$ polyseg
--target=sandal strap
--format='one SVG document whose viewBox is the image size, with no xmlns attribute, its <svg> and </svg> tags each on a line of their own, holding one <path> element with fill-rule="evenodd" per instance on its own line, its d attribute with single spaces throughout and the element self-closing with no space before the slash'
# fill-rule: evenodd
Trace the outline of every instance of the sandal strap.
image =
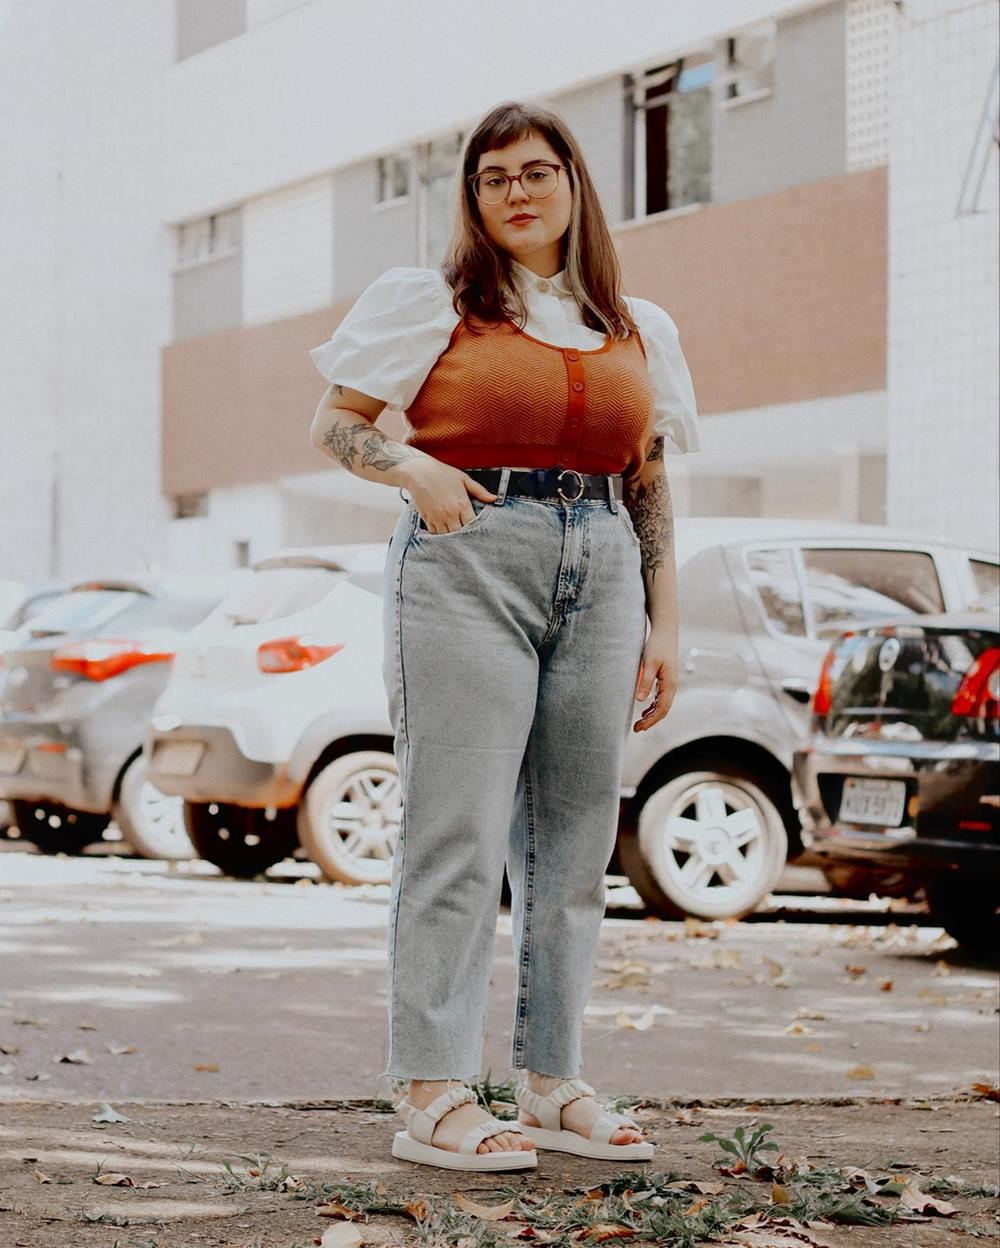
<svg viewBox="0 0 1000 1248">
<path fill-rule="evenodd" d="M 630 1127 L 638 1131 L 642 1130 L 636 1122 L 621 1113 L 605 1110 L 595 1122 L 589 1137 L 593 1142 L 610 1144 L 610 1136 L 621 1127 Z"/>
<path fill-rule="evenodd" d="M 459 1147 L 459 1152 L 465 1154 L 476 1153 L 480 1144 L 483 1140 L 505 1132 L 520 1134 L 525 1134 L 521 1126 L 514 1122 L 508 1121 L 503 1121 L 491 1116 L 471 1129 L 463 1138 Z"/>
<path fill-rule="evenodd" d="M 404 1096 L 396 1108 L 403 1118 L 409 1135 L 420 1142 L 430 1144 L 435 1127 L 444 1115 L 463 1103 L 477 1100 L 475 1091 L 463 1084 L 438 1095 L 423 1109 L 419 1109 L 411 1104 Z"/>
<path fill-rule="evenodd" d="M 529 1088 L 526 1083 L 515 1085 L 515 1099 L 518 1105 L 536 1118 L 544 1130 L 561 1130 L 561 1111 L 563 1106 L 577 1099 L 596 1095 L 595 1090 L 581 1078 L 573 1077 L 564 1080 L 558 1084 L 547 1094 L 540 1094 Z"/>
</svg>

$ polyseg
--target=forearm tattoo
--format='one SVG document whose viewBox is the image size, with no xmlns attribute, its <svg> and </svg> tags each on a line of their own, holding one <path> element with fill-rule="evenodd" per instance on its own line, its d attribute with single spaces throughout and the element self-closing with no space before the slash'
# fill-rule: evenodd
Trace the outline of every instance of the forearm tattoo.
<svg viewBox="0 0 1000 1248">
<path fill-rule="evenodd" d="M 643 573 L 652 581 L 668 557 L 673 558 L 674 524 L 670 487 L 664 472 L 647 481 L 637 480 L 626 489 L 625 501 L 640 543 Z M 657 438 L 646 461 L 663 458 L 663 438 Z"/>
<path fill-rule="evenodd" d="M 416 457 L 416 453 L 397 441 L 390 439 L 367 421 L 360 423 L 344 420 L 339 420 L 323 434 L 323 446 L 345 467 L 353 471 L 360 451 L 360 466 L 386 471 L 400 463 Z M 330 393 L 343 394 L 343 387 L 335 384 Z"/>
</svg>

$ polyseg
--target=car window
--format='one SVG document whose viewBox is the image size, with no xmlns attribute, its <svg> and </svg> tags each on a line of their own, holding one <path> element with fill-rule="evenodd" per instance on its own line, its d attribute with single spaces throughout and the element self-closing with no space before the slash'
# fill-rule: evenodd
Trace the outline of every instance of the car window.
<svg viewBox="0 0 1000 1248">
<path fill-rule="evenodd" d="M 1000 564 L 992 561 L 970 559 L 970 565 L 976 582 L 977 595 L 986 594 L 1000 587 Z"/>
<path fill-rule="evenodd" d="M 779 632 L 786 635 L 805 636 L 806 630 L 799 581 L 796 571 L 793 552 L 790 548 L 747 550 L 745 557 L 751 580 L 770 623 Z"/>
<path fill-rule="evenodd" d="M 61 596 L 63 591 L 55 590 L 47 593 L 38 594 L 26 600 L 18 613 L 16 628 L 32 620 L 43 611 L 47 609 Z"/>
<path fill-rule="evenodd" d="M 835 548 L 803 548 L 802 554 L 807 596 L 817 634 L 834 631 L 855 621 L 912 613 L 923 614 L 944 611 L 944 603 L 935 563 L 931 555 L 921 551 Z"/>
<path fill-rule="evenodd" d="M 33 635 L 72 633 L 95 630 L 119 615 L 140 596 L 135 592 L 108 589 L 70 591 L 62 594 L 36 614 L 30 621 L 30 629 Z"/>
<path fill-rule="evenodd" d="M 212 618 L 226 620 L 237 625 L 254 625 L 294 615 L 320 602 L 344 576 L 344 572 L 323 568 L 291 566 L 268 568 L 255 572 L 248 582 L 227 596 L 212 614 Z"/>
</svg>

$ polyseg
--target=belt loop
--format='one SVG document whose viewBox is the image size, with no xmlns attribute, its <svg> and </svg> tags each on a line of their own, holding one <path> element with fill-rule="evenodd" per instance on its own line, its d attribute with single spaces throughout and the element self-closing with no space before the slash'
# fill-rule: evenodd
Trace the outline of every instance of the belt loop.
<svg viewBox="0 0 1000 1248">
<path fill-rule="evenodd" d="M 405 487 L 399 487 L 398 492 L 400 497 L 405 503 L 410 504 L 412 499 Z"/>
<path fill-rule="evenodd" d="M 511 473 L 511 469 L 508 465 L 501 468 L 501 474 L 498 488 L 496 492 L 498 496 L 494 505 L 501 506 L 504 504 L 509 480 Z"/>
<path fill-rule="evenodd" d="M 618 514 L 618 501 L 615 493 L 613 477 L 610 474 L 606 476 L 606 482 L 608 493 L 608 502 L 611 513 Z"/>
</svg>

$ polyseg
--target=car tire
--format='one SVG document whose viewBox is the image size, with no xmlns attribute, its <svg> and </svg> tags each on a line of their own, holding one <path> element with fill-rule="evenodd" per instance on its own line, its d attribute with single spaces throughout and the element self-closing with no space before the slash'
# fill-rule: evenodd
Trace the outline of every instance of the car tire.
<svg viewBox="0 0 1000 1248">
<path fill-rule="evenodd" d="M 299 807 L 298 820 L 299 840 L 306 854 L 328 880 L 352 885 L 390 883 L 392 862 L 399 833 L 402 808 L 398 769 L 392 752 L 376 750 L 362 750 L 342 755 L 329 763 L 313 778 Z"/>
<path fill-rule="evenodd" d="M 712 759 L 690 762 L 647 795 L 632 826 L 623 827 L 619 839 L 619 853 L 626 875 L 653 914 L 663 918 L 691 916 L 705 919 L 740 918 L 752 912 L 777 883 L 788 858 L 788 835 L 780 809 L 780 799 L 750 769 Z"/>
<path fill-rule="evenodd" d="M 959 945 L 973 953 L 995 956 L 1000 948 L 1000 892 L 993 881 L 981 881 L 969 879 L 944 877 L 927 883 L 925 889 L 931 917 L 947 931 Z"/>
<path fill-rule="evenodd" d="M 199 856 L 217 867 L 225 874 L 238 878 L 251 879 L 292 854 L 298 846 L 295 808 L 275 809 L 252 809 L 229 803 L 184 803 L 184 819 L 189 837 Z"/>
<path fill-rule="evenodd" d="M 176 861 L 194 858 L 195 850 L 186 829 L 182 798 L 164 794 L 148 780 L 146 759 L 139 753 L 127 766 L 121 778 L 117 795 L 112 808 L 112 814 L 125 840 L 140 857 Z"/>
<path fill-rule="evenodd" d="M 100 840 L 110 820 L 109 814 L 76 810 L 54 803 L 16 799 L 11 802 L 15 823 L 21 836 L 33 842 L 40 851 L 47 854 L 64 853 L 74 855 L 81 853 L 87 846 Z"/>
</svg>

